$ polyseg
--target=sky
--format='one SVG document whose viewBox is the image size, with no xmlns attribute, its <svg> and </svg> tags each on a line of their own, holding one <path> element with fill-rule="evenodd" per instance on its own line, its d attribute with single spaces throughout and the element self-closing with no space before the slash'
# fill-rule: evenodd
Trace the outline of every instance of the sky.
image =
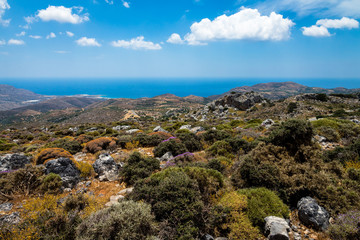
<svg viewBox="0 0 360 240">
<path fill-rule="evenodd" d="M 173 78 L 341 78 L 360 78 L 360 0 L 268 0 L 264 1 L 250 0 L 68 0 L 43 0 L 39 1 L 19 0 L 0 0 L 0 78 Z"/>
</svg>

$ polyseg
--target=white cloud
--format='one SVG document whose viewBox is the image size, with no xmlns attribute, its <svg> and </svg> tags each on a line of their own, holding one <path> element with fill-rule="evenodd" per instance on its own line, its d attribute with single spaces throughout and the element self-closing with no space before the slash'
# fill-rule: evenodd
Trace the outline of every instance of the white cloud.
<svg viewBox="0 0 360 240">
<path fill-rule="evenodd" d="M 56 34 L 52 32 L 50 34 L 46 36 L 46 39 L 56 38 Z"/>
<path fill-rule="evenodd" d="M 156 44 L 152 42 L 148 41 L 144 41 L 144 37 L 143 36 L 139 36 L 139 37 L 131 39 L 130 41 L 120 40 L 111 42 L 111 45 L 114 47 L 118 47 L 136 50 L 142 50 L 140 49 L 149 50 L 159 50 L 163 48 L 159 45 L 161 44 Z"/>
<path fill-rule="evenodd" d="M 84 14 L 80 15 L 82 13 L 83 9 L 82 7 L 73 7 L 67 8 L 63 6 L 50 6 L 46 9 L 39 10 L 36 16 L 41 19 L 41 20 L 46 22 L 49 21 L 56 21 L 61 23 L 65 23 L 78 24 L 84 22 L 89 21 L 89 19 L 88 14 Z M 75 13 L 72 12 L 74 11 Z"/>
<path fill-rule="evenodd" d="M 74 33 L 67 31 L 66 32 L 67 36 L 72 37 L 74 36 Z"/>
<path fill-rule="evenodd" d="M 246 8 L 242 7 L 239 12 L 229 16 L 223 15 L 218 17 L 212 21 L 207 18 L 203 19 L 199 22 L 194 23 L 191 27 L 191 32 L 187 34 L 184 38 L 190 45 L 194 45 L 205 44 L 209 41 L 224 40 L 240 40 L 244 39 L 257 40 L 263 40 L 280 41 L 289 39 L 290 35 L 291 27 L 295 25 L 292 21 L 279 14 L 273 12 L 268 16 L 262 16 L 257 9 Z"/>
<path fill-rule="evenodd" d="M 105 2 L 111 5 L 113 5 L 114 2 L 111 0 L 105 0 Z"/>
<path fill-rule="evenodd" d="M 321 19 L 317 21 L 316 25 L 314 25 L 310 27 L 304 27 L 302 28 L 303 32 L 303 35 L 307 36 L 318 37 L 330 37 L 331 35 L 328 29 L 348 29 L 359 28 L 359 22 L 354 19 L 346 18 L 348 17 L 344 17 L 340 19 Z"/>
<path fill-rule="evenodd" d="M 184 44 L 184 40 L 181 38 L 179 34 L 175 33 L 174 33 L 168 38 L 167 42 L 169 43 L 176 44 Z"/>
<path fill-rule="evenodd" d="M 54 51 L 55 53 L 62 54 L 66 54 L 71 52 L 67 51 L 60 50 L 58 51 Z"/>
<path fill-rule="evenodd" d="M 129 2 L 122 0 L 123 6 L 126 8 L 130 8 L 130 2 Z"/>
<path fill-rule="evenodd" d="M 26 43 L 22 40 L 15 39 L 11 39 L 8 41 L 8 45 L 23 45 Z"/>
<path fill-rule="evenodd" d="M 344 17 L 340 19 L 322 19 L 317 21 L 316 25 L 318 25 L 323 26 L 327 28 L 342 29 L 348 29 L 359 28 L 359 22 L 354 19 L 346 18 L 348 17 Z"/>
<path fill-rule="evenodd" d="M 320 16 L 324 16 L 331 17 L 335 16 L 340 17 L 338 16 L 356 17 L 360 17 L 360 0 L 267 0 L 260 3 L 256 3 L 255 6 L 261 10 L 268 11 L 278 11 L 289 10 L 295 12 L 300 16 L 305 16 L 313 14 Z"/>
<path fill-rule="evenodd" d="M 326 27 L 322 26 L 318 26 L 314 25 L 310 27 L 303 27 L 303 35 L 307 36 L 316 37 L 330 37 L 331 35 Z"/>
<path fill-rule="evenodd" d="M 5 45 L 6 45 L 6 41 L 4 40 L 0 40 L 0 46 Z"/>
<path fill-rule="evenodd" d="M 10 24 L 10 20 L 8 19 L 3 19 L 3 15 L 4 15 L 6 10 L 10 9 L 10 5 L 8 4 L 7 0 L 0 0 L 0 25 L 7 26 Z"/>
<path fill-rule="evenodd" d="M 98 43 L 95 38 L 91 38 L 83 37 L 75 41 L 79 46 L 94 46 L 99 47 L 102 45 Z"/>
<path fill-rule="evenodd" d="M 15 35 L 18 37 L 25 36 L 26 32 L 24 31 L 23 31 L 20 33 Z"/>
<path fill-rule="evenodd" d="M 30 38 L 36 39 L 40 39 L 43 37 L 36 35 L 29 35 Z"/>
</svg>

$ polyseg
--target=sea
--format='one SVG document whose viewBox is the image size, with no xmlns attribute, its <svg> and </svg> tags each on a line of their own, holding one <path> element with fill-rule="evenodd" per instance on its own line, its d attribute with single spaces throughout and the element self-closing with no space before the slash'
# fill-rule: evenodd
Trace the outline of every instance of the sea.
<svg viewBox="0 0 360 240">
<path fill-rule="evenodd" d="M 354 88 L 360 88 L 360 79 L 293 79 L 289 78 L 287 79 L 264 79 L 226 78 L 67 78 L 63 79 L 57 78 L 14 78 L 0 79 L 0 84 L 6 84 L 11 85 L 17 88 L 21 88 L 29 90 L 39 94 L 48 95 L 66 96 L 84 94 L 101 96 L 105 98 L 129 98 L 152 97 L 163 94 L 170 93 L 182 97 L 192 95 L 206 97 L 224 93 L 235 87 L 250 86 L 260 83 L 273 82 L 280 82 L 291 81 L 311 87 L 333 88 L 337 87 Z"/>
</svg>

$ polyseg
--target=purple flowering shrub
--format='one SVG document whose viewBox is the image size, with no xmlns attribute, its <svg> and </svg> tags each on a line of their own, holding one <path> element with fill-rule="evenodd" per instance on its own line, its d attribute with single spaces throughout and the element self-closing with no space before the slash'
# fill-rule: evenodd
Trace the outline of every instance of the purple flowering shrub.
<svg viewBox="0 0 360 240">
<path fill-rule="evenodd" d="M 338 215 L 336 219 L 335 218 L 335 223 L 331 225 L 329 229 L 329 233 L 331 237 L 331 239 L 336 240 L 359 240 L 360 238 L 360 211 L 358 210 L 348 211 L 347 213 Z"/>
</svg>

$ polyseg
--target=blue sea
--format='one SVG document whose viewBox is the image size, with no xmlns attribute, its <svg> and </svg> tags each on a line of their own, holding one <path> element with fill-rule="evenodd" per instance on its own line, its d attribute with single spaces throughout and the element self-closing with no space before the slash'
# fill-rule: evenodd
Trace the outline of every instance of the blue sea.
<svg viewBox="0 0 360 240">
<path fill-rule="evenodd" d="M 190 95 L 194 95 L 206 97 L 226 92 L 233 88 L 243 86 L 251 86 L 258 83 L 291 81 L 308 86 L 313 87 L 333 88 L 337 87 L 354 88 L 360 88 L 360 79 L 267 79 L 256 79 L 212 78 L 214 79 L 190 78 L 183 79 L 177 78 L 164 78 L 158 79 L 152 78 L 144 79 L 132 78 L 126 79 L 122 78 L 116 79 L 87 78 L 65 79 L 53 78 L 43 79 L 0 79 L 0 84 L 8 84 L 15 87 L 29 90 L 39 94 L 50 95 L 60 95 L 58 96 L 83 94 L 98 95 L 109 98 L 130 98 L 151 97 L 167 93 L 170 93 L 182 97 Z"/>
</svg>

